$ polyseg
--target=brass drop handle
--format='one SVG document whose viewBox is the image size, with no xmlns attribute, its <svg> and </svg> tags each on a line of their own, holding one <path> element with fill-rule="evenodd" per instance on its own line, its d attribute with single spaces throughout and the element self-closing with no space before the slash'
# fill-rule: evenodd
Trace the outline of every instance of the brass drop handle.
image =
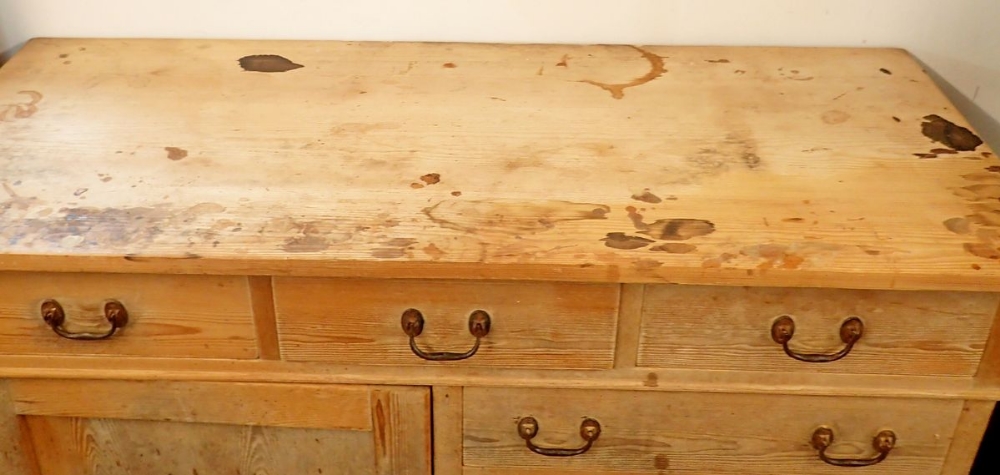
<svg viewBox="0 0 1000 475">
<path fill-rule="evenodd" d="M 850 317 L 842 323 L 840 330 L 840 339 L 845 343 L 845 347 L 835 353 L 829 354 L 814 354 L 800 353 L 791 349 L 789 344 L 795 332 L 795 322 L 791 317 L 786 315 L 775 320 L 771 329 L 771 336 L 776 343 L 781 344 L 785 353 L 792 358 L 800 361 L 816 363 L 823 363 L 837 361 L 848 355 L 854 346 L 862 337 L 864 330 L 864 325 L 861 319 L 857 317 Z"/>
<path fill-rule="evenodd" d="M 831 428 L 823 426 L 816 429 L 813 434 L 811 440 L 811 444 L 815 449 L 819 451 L 819 458 L 824 462 L 831 465 L 842 467 L 862 467 L 874 465 L 884 461 L 896 444 L 896 436 L 894 432 L 890 430 L 884 430 L 875 435 L 872 441 L 872 445 L 877 454 L 868 458 L 838 458 L 832 457 L 826 454 L 826 450 L 831 446 L 834 440 L 834 433 Z"/>
<path fill-rule="evenodd" d="M 425 352 L 417 346 L 415 338 L 423 332 L 424 320 L 422 313 L 418 310 L 412 308 L 404 311 L 401 318 L 401 325 L 404 332 L 409 338 L 409 345 L 412 352 L 420 358 L 431 361 L 454 361 L 466 359 L 476 354 L 480 347 L 481 341 L 489 332 L 491 327 L 491 319 L 489 314 L 482 310 L 473 311 L 469 317 L 468 325 L 470 333 L 475 337 L 475 342 L 472 348 L 464 353 L 446 352 Z"/>
<path fill-rule="evenodd" d="M 128 325 L 128 313 L 123 304 L 115 300 L 110 300 L 105 303 L 104 310 L 105 319 L 112 325 L 105 333 L 73 333 L 68 331 L 62 326 L 66 319 L 65 311 L 55 299 L 44 300 L 41 306 L 41 314 L 43 319 L 52 329 L 55 333 L 64 338 L 75 340 L 100 340 L 108 338 L 115 334 L 118 329 Z"/>
<path fill-rule="evenodd" d="M 546 448 L 537 446 L 532 443 L 532 439 L 537 435 L 539 428 L 537 420 L 532 416 L 521 418 L 518 422 L 518 432 L 520 436 L 525 442 L 528 449 L 535 453 L 546 456 L 555 457 L 564 457 L 580 455 L 590 450 L 596 440 L 598 439 L 601 432 L 601 427 L 598 421 L 588 418 L 583 420 L 580 427 L 580 436 L 586 443 L 580 448 L 569 449 L 563 448 Z"/>
</svg>

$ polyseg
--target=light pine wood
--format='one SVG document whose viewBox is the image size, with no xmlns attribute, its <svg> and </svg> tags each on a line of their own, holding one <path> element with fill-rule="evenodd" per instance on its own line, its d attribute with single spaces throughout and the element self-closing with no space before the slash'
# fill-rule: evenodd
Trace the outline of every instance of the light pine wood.
<svg viewBox="0 0 1000 475">
<path fill-rule="evenodd" d="M 91 475 L 146 473 L 247 473 L 275 474 L 298 473 L 325 473 L 431 474 L 431 404 L 429 387 L 298 385 L 278 384 L 19 380 L 10 382 L 10 407 L 27 421 L 27 430 L 44 474 Z"/>
<path fill-rule="evenodd" d="M 990 337 L 985 347 L 983 357 L 976 373 L 976 379 L 987 384 L 995 384 L 1000 385 L 1000 307 L 999 305 L 990 332 Z"/>
<path fill-rule="evenodd" d="M 910 55 L 897 49 L 858 49 L 450 44 L 98 39 L 39 39 L 29 42 L 0 73 L 2 210 L 0 225 L 5 268 L 200 273 L 391 275 L 406 271 L 440 277 L 905 288 L 995 289 L 1000 282 L 994 214 L 1000 175 L 984 169 L 1000 164 L 985 144 L 954 154 L 922 133 L 924 118 L 934 113 L 962 127 L 968 124 Z M 281 55 L 290 71 L 245 72 L 238 59 L 261 54 Z M 652 239 L 672 219 L 706 220 L 715 228 L 696 223 L 684 231 L 685 241 Z M 608 232 L 656 240 L 637 250 L 607 247 Z"/>
<path fill-rule="evenodd" d="M 69 274 L 2 272 L 0 276 L 0 354 L 139 356 L 209 358 L 256 358 L 257 352 L 246 277 L 101 274 Z M 75 341 L 60 337 L 43 321 L 39 306 L 46 299 L 56 299 L 67 313 L 64 327 L 71 331 L 104 332 L 109 325 L 103 314 L 104 303 L 109 299 L 119 300 L 129 312 L 128 324 L 109 339 L 98 341 Z"/>
<path fill-rule="evenodd" d="M 273 297 L 273 289 L 270 277 L 249 277 L 249 283 L 252 303 L 252 307 L 259 357 L 268 360 L 281 360 L 277 333 Z"/>
<path fill-rule="evenodd" d="M 996 311 L 998 294 L 933 292 L 889 292 L 813 289 L 780 289 L 679 286 L 646 286 L 638 363 L 639 367 L 671 367 L 713 370 L 756 370 L 876 374 L 973 376 L 978 368 Z M 840 337 L 840 326 L 848 317 L 859 316 L 864 323 L 864 334 L 848 355 L 839 361 L 821 364 L 800 362 L 789 357 L 771 337 L 771 328 L 775 319 L 783 315 L 792 315 L 797 325 L 790 346 L 793 350 L 806 353 L 834 353 L 845 346 Z"/>
<path fill-rule="evenodd" d="M 319 361 L 354 364 L 449 366 L 484 366 L 538 368 L 590 369 L 611 368 L 613 360 L 616 319 L 619 301 L 619 286 L 604 284 L 523 283 L 408 280 L 385 281 L 376 280 L 275 278 L 275 293 L 278 328 L 282 357 L 289 361 Z M 463 361 L 429 362 L 413 354 L 400 322 L 401 314 L 409 308 L 419 309 L 426 322 L 422 333 L 415 340 L 422 351 L 466 352 L 476 341 L 469 331 L 468 324 L 470 312 L 484 309 L 491 317 L 491 328 L 475 355 Z"/>
<path fill-rule="evenodd" d="M 436 386 L 432 388 L 433 404 L 433 415 L 434 471 L 435 475 L 462 475 L 463 419 L 463 387 Z"/>
<path fill-rule="evenodd" d="M 839 474 L 845 469 L 824 464 L 808 443 L 813 430 L 823 424 L 834 428 L 836 439 L 830 455 L 855 456 L 870 454 L 872 437 L 880 430 L 889 428 L 897 433 L 898 443 L 884 463 L 866 469 L 864 473 L 887 474 L 939 475 L 963 402 L 951 401 L 712 394 L 665 394 L 634 392 L 496 389 L 466 388 L 464 396 L 464 466 L 472 467 L 506 468 L 511 475 L 529 467 L 587 471 L 628 470 L 638 473 L 735 473 L 765 474 L 784 473 Z M 582 455 L 564 458 L 540 456 L 529 451 L 518 434 L 516 420 L 526 416 L 536 417 L 540 429 L 533 442 L 546 447 L 580 447 L 579 424 L 583 417 L 595 418 L 603 430 L 591 450 Z"/>
<path fill-rule="evenodd" d="M 619 307 L 619 320 L 616 339 L 614 368 L 634 368 L 636 364 L 641 323 L 644 292 L 644 285 L 624 284 L 621 290 L 621 299 Z"/>
<path fill-rule="evenodd" d="M 994 410 L 995 405 L 994 401 L 966 401 L 962 411 L 941 475 L 967 475 L 972 467 L 980 448 L 980 444 Z M 981 449 L 987 451 L 995 450 L 995 447 L 985 446 Z"/>
<path fill-rule="evenodd" d="M 290 474 L 343 474 L 374 475 L 372 438 L 370 433 L 269 427 L 96 419 L 34 417 L 28 417 L 31 433 L 37 445 L 41 446 L 42 473 L 46 475 L 127 475 L 150 474 L 202 475 L 225 474 L 283 475 Z"/>
<path fill-rule="evenodd" d="M 407 366 L 352 366 L 264 361 L 149 359 L 116 360 L 115 368 L 103 368 L 101 358 L 84 358 L 0 357 L 0 378 L 35 378 L 133 380 L 157 381 L 162 380 L 234 382 L 248 381 L 314 384 L 340 384 L 429 386 L 433 385 L 490 387 L 602 389 L 631 390 L 657 392 L 718 392 L 731 393 L 890 397 L 931 399 L 1000 400 L 1000 387 L 977 382 L 970 378 L 761 371 L 708 371 L 697 369 L 622 369 L 597 372 L 590 370 L 539 370 L 465 367 L 423 367 L 418 370 Z"/>
<path fill-rule="evenodd" d="M 14 409 L 20 415 L 178 421 L 187 422 L 237 424 L 329 429 L 371 430 L 369 387 L 361 386 L 281 385 L 246 383 L 192 383 L 161 381 L 148 382 L 83 380 L 70 384 L 61 380 L 16 380 L 10 382 Z"/>
<path fill-rule="evenodd" d="M 431 474 L 432 466 L 432 446 L 431 395 L 428 388 L 415 388 L 399 388 L 373 389 L 371 397 L 371 413 L 375 444 L 375 472 L 379 475 L 404 475 Z"/>
<path fill-rule="evenodd" d="M 14 411 L 12 398 L 6 381 L 0 380 L 0 468 L 5 475 L 39 475 L 34 459 L 34 452 L 24 430 L 24 422 Z"/>
</svg>

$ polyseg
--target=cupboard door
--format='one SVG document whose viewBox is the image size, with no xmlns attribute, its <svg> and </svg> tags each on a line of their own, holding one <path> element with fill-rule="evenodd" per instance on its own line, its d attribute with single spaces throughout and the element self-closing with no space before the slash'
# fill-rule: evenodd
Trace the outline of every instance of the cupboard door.
<svg viewBox="0 0 1000 475">
<path fill-rule="evenodd" d="M 177 382 L 14 380 L 7 382 L 14 423 L 22 452 L 32 454 L 40 475 L 116 475 L 139 474 L 161 475 L 258 474 L 430 474 L 430 395 L 429 388 L 326 385 Z"/>
</svg>

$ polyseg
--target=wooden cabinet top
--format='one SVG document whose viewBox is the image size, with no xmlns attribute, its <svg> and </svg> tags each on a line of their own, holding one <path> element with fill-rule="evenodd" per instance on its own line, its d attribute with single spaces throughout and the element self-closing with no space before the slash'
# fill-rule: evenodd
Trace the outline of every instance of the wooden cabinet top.
<svg viewBox="0 0 1000 475">
<path fill-rule="evenodd" d="M 883 49 L 756 48 L 83 39 L 35 39 L 0 70 L 0 269 L 21 270 L 335 275 L 924 289 L 991 290 L 1000 285 L 1000 162 L 906 51 Z"/>
</svg>

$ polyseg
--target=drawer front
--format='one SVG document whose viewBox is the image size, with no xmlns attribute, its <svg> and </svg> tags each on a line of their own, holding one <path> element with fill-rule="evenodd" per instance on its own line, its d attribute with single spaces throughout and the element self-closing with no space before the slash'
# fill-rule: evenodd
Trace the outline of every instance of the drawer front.
<svg viewBox="0 0 1000 475">
<path fill-rule="evenodd" d="M 257 352 L 247 278 L 239 277 L 143 275 L 110 274 L 0 273 L 0 354 L 21 355 L 87 355 L 255 359 Z M 57 302 L 65 318 L 60 328 L 68 335 L 91 334 L 107 334 L 112 327 L 105 315 L 107 302 L 119 302 L 128 314 L 127 322 L 107 338 L 97 341 L 74 340 L 59 335 L 43 320 L 41 308 L 46 301 Z"/>
<path fill-rule="evenodd" d="M 803 396 L 675 393 L 612 391 L 467 388 L 464 395 L 463 454 L 465 473 L 513 474 L 536 473 L 635 473 L 848 474 L 856 470 L 825 464 L 809 443 L 816 429 L 825 426 L 833 430 L 834 439 L 826 453 L 831 458 L 869 458 L 878 454 L 873 447 L 873 438 L 882 430 L 892 430 L 897 442 L 884 460 L 863 470 L 867 474 L 937 475 L 941 469 L 962 408 L 962 401 L 815 397 Z M 537 433 L 529 441 L 542 449 L 560 448 L 579 449 L 585 445 L 580 433 L 584 417 L 597 421 L 602 431 L 589 450 L 580 455 L 557 457 L 533 453 L 519 434 L 519 422 L 528 416 L 537 420 Z"/>
<path fill-rule="evenodd" d="M 619 294 L 617 285 L 436 281 L 397 281 L 350 279 L 275 278 L 274 289 L 280 348 L 283 359 L 291 361 L 326 361 L 347 364 L 410 365 L 428 364 L 536 368 L 599 369 L 612 367 Z M 416 355 L 402 326 L 403 313 L 413 308 L 423 316 L 423 331 L 412 340 L 417 351 L 463 353 L 473 349 L 476 339 L 470 331 L 470 317 L 480 310 L 489 316 L 490 327 L 474 354 L 465 359 L 449 361 L 429 361 Z"/>
<path fill-rule="evenodd" d="M 972 376 L 977 371 L 997 308 L 998 295 L 982 293 L 829 290 L 819 289 L 748 288 L 650 285 L 645 288 L 637 363 L 640 367 L 746 370 L 832 372 L 860 374 L 931 375 Z M 772 328 L 777 320 L 786 314 L 794 324 L 794 333 L 786 346 L 797 356 L 810 355 L 830 358 L 848 347 L 840 331 L 850 317 L 860 317 L 863 328 L 860 338 L 841 359 L 824 363 L 800 361 L 787 354 L 772 336 Z"/>
</svg>

